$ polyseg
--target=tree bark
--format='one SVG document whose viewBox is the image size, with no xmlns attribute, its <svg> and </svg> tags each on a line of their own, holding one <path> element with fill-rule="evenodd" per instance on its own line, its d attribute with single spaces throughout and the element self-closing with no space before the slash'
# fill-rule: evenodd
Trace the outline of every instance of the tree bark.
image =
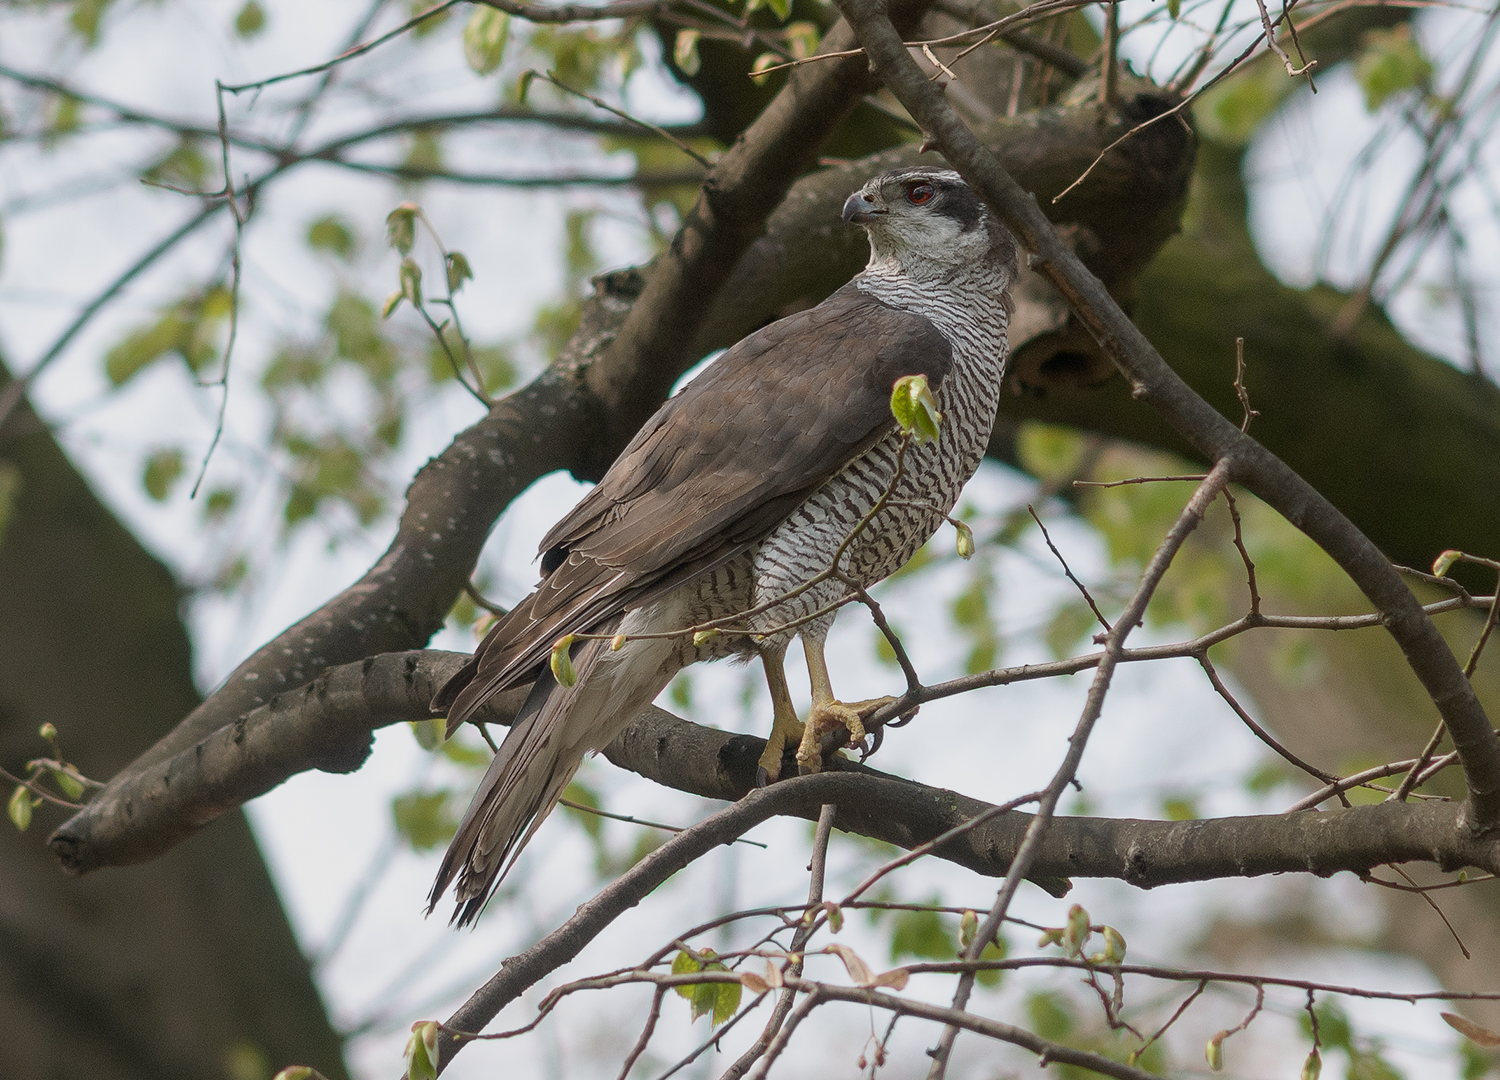
<svg viewBox="0 0 1500 1080">
<path fill-rule="evenodd" d="M 328 1020 L 243 814 L 235 809 L 218 830 L 177 847 L 152 866 L 85 881 L 62 876 L 39 834 L 62 813 L 44 803 L 29 832 L 0 828 L 0 1076 L 107 1080 L 192 1080 L 225 1075 L 227 1054 L 260 1055 L 272 1067 L 305 1060 L 336 1080 L 344 1075 L 341 1041 Z M 26 760 L 51 754 L 36 732 L 43 722 L 56 725 L 64 753 L 88 775 L 108 775 L 122 767 L 197 703 L 187 634 L 178 616 L 182 595 L 166 569 L 103 507 L 34 416 L 25 410 L 11 421 L 30 430 L 0 446 L 0 468 L 11 466 L 20 487 L 0 538 L 0 651 L 6 670 L 0 681 L 0 762 L 11 774 L 24 774 Z"/>
</svg>

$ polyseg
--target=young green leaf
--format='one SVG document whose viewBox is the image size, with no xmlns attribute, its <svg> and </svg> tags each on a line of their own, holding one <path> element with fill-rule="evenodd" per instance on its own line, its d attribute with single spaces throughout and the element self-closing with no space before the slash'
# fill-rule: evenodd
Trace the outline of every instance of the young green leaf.
<svg viewBox="0 0 1500 1080">
<path fill-rule="evenodd" d="M 697 74 L 701 67 L 701 61 L 698 51 L 698 44 L 702 33 L 696 29 L 680 29 L 674 39 L 673 60 L 677 67 L 686 75 L 690 77 Z"/>
<path fill-rule="evenodd" d="M 348 260 L 353 254 L 356 247 L 356 239 L 352 229 L 339 215 L 326 215 L 310 223 L 306 236 L 306 243 L 315 250 L 327 251 L 341 259 Z"/>
<path fill-rule="evenodd" d="M 539 73 L 532 69 L 526 69 L 520 75 L 517 83 L 516 98 L 518 105 L 527 105 L 527 99 L 532 82 L 537 78 Z"/>
<path fill-rule="evenodd" d="M 909 375 L 895 381 L 891 399 L 891 411 L 902 431 L 913 436 L 918 444 L 937 439 L 942 418 L 937 408 L 925 375 Z"/>
<path fill-rule="evenodd" d="M 249 0 L 241 7 L 234 20 L 234 31 L 241 39 L 250 39 L 258 35 L 265 29 L 267 18 L 264 8 L 255 0 Z"/>
<path fill-rule="evenodd" d="M 487 75 L 497 70 L 501 65 L 510 30 L 510 15 L 495 8 L 477 5 L 463 32 L 463 48 L 466 61 L 471 69 L 480 75 Z"/>
<path fill-rule="evenodd" d="M 411 303 L 413 307 L 420 308 L 422 304 L 422 272 L 420 266 L 409 256 L 402 260 L 399 270 L 399 280 L 403 297 Z"/>
<path fill-rule="evenodd" d="M 756 80 L 767 77 L 765 73 L 767 69 L 783 63 L 783 59 L 778 54 L 771 52 L 766 52 L 759 55 L 754 62 L 750 71 L 750 76 Z"/>
<path fill-rule="evenodd" d="M 959 938 L 959 951 L 962 952 L 968 949 L 976 937 L 979 926 L 979 920 L 976 912 L 972 910 L 966 910 L 960 919 Z"/>
<path fill-rule="evenodd" d="M 1392 96 L 1408 89 L 1425 89 L 1432 83 L 1433 65 L 1424 54 L 1409 25 L 1403 23 L 1388 30 L 1372 30 L 1366 36 L 1366 49 L 1355 64 L 1356 77 L 1364 92 L 1367 109 L 1373 113 Z"/>
<path fill-rule="evenodd" d="M 53 768 L 51 772 L 55 783 L 65 797 L 76 801 L 84 795 L 85 788 L 83 783 L 67 769 Z"/>
<path fill-rule="evenodd" d="M 559 685 L 566 688 L 575 685 L 579 679 L 571 658 L 570 651 L 576 640 L 575 635 L 569 634 L 557 639 L 551 652 L 550 663 L 551 670 Z"/>
<path fill-rule="evenodd" d="M 1080 905 L 1075 904 L 1070 907 L 1063 935 L 1062 943 L 1068 956 L 1072 958 L 1079 957 L 1090 936 L 1090 921 L 1088 912 Z"/>
<path fill-rule="evenodd" d="M 467 259 L 461 252 L 454 251 L 447 254 L 445 260 L 445 266 L 448 288 L 450 293 L 456 293 L 462 286 L 464 282 L 473 278 L 473 274 Z"/>
<path fill-rule="evenodd" d="M 671 970 L 672 975 L 694 974 L 701 971 L 703 966 L 699 956 L 694 953 L 684 950 L 680 950 L 674 959 Z M 686 984 L 675 987 L 677 993 L 690 1001 L 694 999 L 697 986 L 693 984 Z"/>
<path fill-rule="evenodd" d="M 723 1023 L 732 1017 L 738 1009 L 742 998 L 742 985 L 738 982 L 725 982 L 723 983 L 708 984 L 716 989 L 716 1000 L 713 1007 L 712 1024 L 716 1026 Z"/>
<path fill-rule="evenodd" d="M 8 803 L 8 812 L 10 819 L 18 831 L 26 831 L 32 820 L 33 803 L 30 793 L 25 786 L 18 785 L 14 791 Z"/>
<path fill-rule="evenodd" d="M 381 309 L 381 319 L 388 319 L 395 311 L 403 300 L 405 296 L 401 290 L 397 290 L 388 296 L 383 303 Z"/>
<path fill-rule="evenodd" d="M 1102 928 L 1106 948 L 1102 952 L 1096 953 L 1089 958 L 1092 963 L 1113 964 L 1122 962 L 1126 954 L 1126 941 L 1116 928 L 1107 925 Z"/>
<path fill-rule="evenodd" d="M 405 1052 L 408 1080 L 436 1080 L 438 1055 L 437 1043 L 438 1035 L 438 1024 L 434 1021 L 418 1021 L 412 1025 L 412 1034 L 406 1045 Z"/>
<path fill-rule="evenodd" d="M 417 852 L 425 852 L 447 844 L 456 831 L 458 822 L 449 809 L 451 792 L 443 790 L 432 792 L 416 792 L 394 798 L 392 802 L 392 813 L 397 832 Z"/>
<path fill-rule="evenodd" d="M 142 482 L 147 494 L 154 500 L 160 502 L 167 499 L 175 483 L 184 472 L 184 460 L 181 451 L 174 449 L 157 451 L 148 458 L 143 469 Z"/>
<path fill-rule="evenodd" d="M 788 49 L 795 59 L 803 59 L 815 52 L 820 42 L 820 32 L 816 23 L 804 20 L 789 24 L 784 31 Z"/>
<path fill-rule="evenodd" d="M 1432 566 L 1433 575 L 1439 577 L 1445 577 L 1451 569 L 1463 556 L 1463 552 L 1453 549 L 1449 549 L 1442 552 L 1435 560 Z"/>
<path fill-rule="evenodd" d="M 404 202 L 389 213 L 386 220 L 388 244 L 404 256 L 409 253 L 415 241 L 416 219 L 420 209 L 415 203 Z"/>
</svg>

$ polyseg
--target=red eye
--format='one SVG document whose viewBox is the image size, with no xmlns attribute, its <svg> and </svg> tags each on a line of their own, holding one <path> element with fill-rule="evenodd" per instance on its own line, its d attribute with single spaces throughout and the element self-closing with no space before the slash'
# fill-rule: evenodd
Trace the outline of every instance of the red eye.
<svg viewBox="0 0 1500 1080">
<path fill-rule="evenodd" d="M 906 195 L 908 201 L 914 205 L 921 205 L 930 201 L 935 195 L 935 189 L 930 183 L 920 182 L 909 185 Z"/>
</svg>

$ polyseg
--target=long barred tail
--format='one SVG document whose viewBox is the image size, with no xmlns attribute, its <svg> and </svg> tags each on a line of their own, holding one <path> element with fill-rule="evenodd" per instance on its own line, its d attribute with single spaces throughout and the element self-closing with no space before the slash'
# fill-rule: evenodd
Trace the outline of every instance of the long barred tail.
<svg viewBox="0 0 1500 1080">
<path fill-rule="evenodd" d="M 561 687 L 545 666 L 490 765 L 445 854 L 429 898 L 429 915 L 456 877 L 455 897 L 458 902 L 452 921 L 461 926 L 472 923 L 561 795 L 591 747 L 567 736 L 565 720 L 597 659 L 608 647 L 607 640 L 584 641 L 573 660 L 579 679 L 572 687 Z"/>
</svg>

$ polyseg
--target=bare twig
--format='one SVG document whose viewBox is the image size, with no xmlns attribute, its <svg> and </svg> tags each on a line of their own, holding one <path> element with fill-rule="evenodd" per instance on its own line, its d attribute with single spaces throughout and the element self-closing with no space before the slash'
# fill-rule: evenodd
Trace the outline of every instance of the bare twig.
<svg viewBox="0 0 1500 1080">
<path fill-rule="evenodd" d="M 803 969 L 802 951 L 819 925 L 816 914 L 823 898 L 828 846 L 837 807 L 826 803 L 820 810 L 809 866 L 809 891 L 803 918 L 799 923 L 788 951 L 794 956 L 783 971 L 799 977 Z M 794 1004 L 795 990 L 785 987 L 779 996 L 773 1013 L 755 1042 L 723 1073 L 721 1080 L 739 1080 L 767 1053 L 780 1033 Z"/>
<path fill-rule="evenodd" d="M 681 151 L 706 169 L 712 168 L 713 162 L 695 150 L 692 146 L 663 127 L 636 117 L 604 101 L 596 96 L 574 88 L 560 81 L 552 71 L 540 72 L 530 69 L 521 76 L 540 79 L 568 93 L 579 97 L 625 121 L 629 124 L 659 136 L 669 141 Z"/>
<path fill-rule="evenodd" d="M 1048 548 L 1058 560 L 1062 567 L 1066 576 L 1080 592 L 1098 621 L 1103 627 L 1106 633 L 1112 629 L 1111 625 L 1102 613 L 1086 587 L 1072 572 L 1067 562 L 1051 539 L 1048 531 L 1032 505 L 1028 504 L 1027 510 L 1040 529 Z"/>
<path fill-rule="evenodd" d="M 1247 432 L 1252 419 L 1260 415 L 1258 411 L 1252 408 L 1244 380 L 1246 365 L 1244 351 L 1244 337 L 1236 337 L 1236 372 L 1233 385 L 1238 400 L 1242 408 L 1241 432 Z"/>
<path fill-rule="evenodd" d="M 558 798 L 558 804 L 575 811 L 625 823 L 640 825 L 673 833 L 685 832 L 687 828 L 648 820 L 612 812 L 564 798 Z M 732 843 L 741 843 L 765 849 L 769 846 L 764 843 L 740 837 L 735 839 Z"/>
</svg>

